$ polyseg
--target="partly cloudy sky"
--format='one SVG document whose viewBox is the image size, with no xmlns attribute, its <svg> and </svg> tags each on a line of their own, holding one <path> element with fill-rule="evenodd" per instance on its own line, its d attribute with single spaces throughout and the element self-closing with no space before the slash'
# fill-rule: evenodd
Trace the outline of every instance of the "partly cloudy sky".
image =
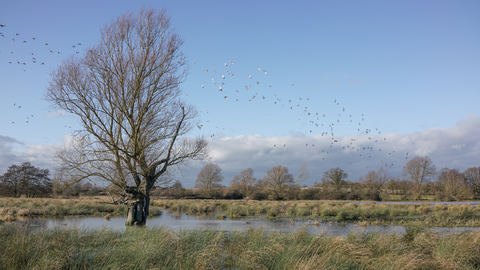
<svg viewBox="0 0 480 270">
<path fill-rule="evenodd" d="M 0 12 L 0 55 L 0 175 L 11 165 L 29 161 L 41 168 L 55 169 L 54 153 L 80 126 L 76 117 L 51 108 L 43 97 L 52 72 L 63 59 L 73 55 L 79 57 L 100 38 L 99 28 L 127 11 L 138 11 L 143 4 L 167 9 L 175 29 L 184 39 L 183 51 L 189 64 L 189 75 L 182 87 L 182 99 L 198 108 L 202 128 L 193 130 L 188 136 L 206 136 L 210 142 L 210 161 L 218 164 L 223 170 L 226 184 L 243 169 L 252 168 L 257 178 L 263 177 L 269 168 L 279 165 L 287 166 L 295 176 L 304 160 L 310 171 L 310 178 L 304 183 L 310 185 L 320 180 L 322 172 L 338 166 L 349 174 L 349 180 L 355 181 L 370 170 L 387 167 L 393 177 L 402 177 L 401 170 L 408 160 L 416 156 L 429 156 L 439 170 L 443 167 L 464 169 L 480 165 L 479 145 L 480 123 L 480 36 L 478 32 L 480 3 L 476 1 L 274 1 L 80 1 L 14 1 L 6 0 Z M 202 164 L 192 164 L 179 177 L 186 187 L 192 187 Z"/>
</svg>

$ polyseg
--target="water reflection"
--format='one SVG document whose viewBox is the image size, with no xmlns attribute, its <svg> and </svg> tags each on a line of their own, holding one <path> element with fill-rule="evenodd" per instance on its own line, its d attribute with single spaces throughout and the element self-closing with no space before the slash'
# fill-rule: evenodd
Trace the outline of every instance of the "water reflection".
<svg viewBox="0 0 480 270">
<path fill-rule="evenodd" d="M 297 220 L 293 222 L 290 220 L 276 220 L 272 221 L 266 220 L 218 220 L 207 217 L 192 216 L 185 214 L 173 214 L 166 211 L 163 215 L 148 219 L 147 224 L 147 228 L 152 228 L 161 226 L 165 226 L 173 230 L 198 229 L 214 230 L 235 231 L 245 231 L 251 228 L 255 229 L 262 228 L 268 231 L 275 231 L 283 233 L 287 233 L 295 231 L 304 226 L 310 234 L 325 234 L 333 236 L 345 236 L 352 232 L 357 233 L 361 233 L 380 232 L 390 234 L 394 233 L 400 235 L 405 232 L 405 228 L 401 226 L 385 225 L 387 226 L 360 226 L 352 223 L 344 224 L 333 222 L 327 222 L 314 225 L 313 221 Z M 51 228 L 60 227 L 69 228 L 76 227 L 88 229 L 96 229 L 104 227 L 118 231 L 125 231 L 125 217 L 114 217 L 107 220 L 100 217 L 70 217 L 61 219 L 45 218 L 26 219 L 14 221 L 18 224 L 23 224 L 40 228 Z M 478 230 L 479 228 L 458 227 L 454 228 L 432 228 L 441 232 L 454 232 L 470 230 Z"/>
</svg>

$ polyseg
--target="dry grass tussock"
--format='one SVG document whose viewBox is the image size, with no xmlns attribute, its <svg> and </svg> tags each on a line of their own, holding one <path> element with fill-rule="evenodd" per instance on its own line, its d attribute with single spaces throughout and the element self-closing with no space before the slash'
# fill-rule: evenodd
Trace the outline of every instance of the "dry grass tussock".
<svg viewBox="0 0 480 270">
<path fill-rule="evenodd" d="M 14 218 L 21 217 L 48 216 L 92 215 L 104 216 L 106 214 L 126 214 L 126 207 L 123 205 L 116 205 L 108 204 L 108 198 L 104 197 L 96 197 L 92 198 L 88 197 L 82 197 L 73 199 L 57 198 L 0 198 L 0 219 L 5 219 L 8 215 Z"/>
<path fill-rule="evenodd" d="M 334 237 L 326 235 L 312 235 L 304 228 L 289 234 L 284 234 L 257 229 L 252 229 L 242 232 L 208 231 L 198 230 L 173 231 L 166 228 L 140 229 L 132 228 L 123 233 L 107 230 L 55 229 L 32 231 L 28 228 L 11 226 L 0 226 L 0 251 L 0 265 L 5 269 L 185 269 L 480 269 L 480 231 L 468 233 L 440 234 L 421 228 L 411 228 L 405 236 L 401 236 L 378 233 L 353 233 L 345 237 Z"/>
</svg>

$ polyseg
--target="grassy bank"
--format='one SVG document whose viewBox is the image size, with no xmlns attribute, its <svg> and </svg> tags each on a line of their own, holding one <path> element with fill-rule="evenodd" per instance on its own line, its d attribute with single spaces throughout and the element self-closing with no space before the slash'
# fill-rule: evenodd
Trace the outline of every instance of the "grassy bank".
<svg viewBox="0 0 480 270">
<path fill-rule="evenodd" d="M 69 199 L 43 198 L 0 198 L 0 220 L 6 221 L 10 221 L 14 220 L 18 217 L 24 217 L 47 216 L 57 217 L 62 216 L 72 216 L 87 215 L 91 216 L 120 215 L 125 215 L 127 211 L 127 206 L 123 205 L 118 205 L 108 204 L 108 198 L 103 198 L 79 197 L 81 198 Z M 151 210 L 151 216 L 159 215 L 162 212 L 157 208 L 153 207 Z"/>
<path fill-rule="evenodd" d="M 123 233 L 106 230 L 54 229 L 34 231 L 23 227 L 0 226 L 0 269 L 476 269 L 480 268 L 480 232 L 440 235 L 421 228 L 409 228 L 404 236 L 387 235 L 378 233 L 364 234 L 351 234 L 346 237 L 334 237 L 323 235 L 312 235 L 301 229 L 291 234 L 283 234 L 258 230 L 249 230 L 245 232 L 231 232 L 192 230 L 176 232 L 165 228 L 147 229 L 130 229 Z"/>
</svg>

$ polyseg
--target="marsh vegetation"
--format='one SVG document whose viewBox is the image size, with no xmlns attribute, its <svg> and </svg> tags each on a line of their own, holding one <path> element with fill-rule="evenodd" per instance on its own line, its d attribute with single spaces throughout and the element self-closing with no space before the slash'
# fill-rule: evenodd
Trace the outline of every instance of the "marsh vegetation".
<svg viewBox="0 0 480 270">
<path fill-rule="evenodd" d="M 32 198 L 0 198 L 0 220 L 7 221 L 12 221 L 19 217 L 52 217 L 75 216 L 92 216 L 125 215 L 127 209 L 127 205 L 117 205 L 109 204 L 106 197 L 82 197 L 70 199 L 38 198 L 30 199 Z M 152 208 L 150 214 L 154 216 L 162 213 L 158 208 Z"/>
<path fill-rule="evenodd" d="M 346 222 L 353 222 L 363 225 L 400 225 L 404 226 L 415 225 L 442 227 L 480 227 L 480 208 L 470 204 L 434 204 L 428 203 L 398 204 L 363 202 L 364 203 L 339 201 L 265 201 L 243 200 L 173 200 L 153 199 L 150 212 L 152 216 L 158 216 L 165 210 L 174 213 L 186 213 L 190 215 L 203 216 L 220 219 L 260 219 L 275 220 L 279 219 Z M 89 198 L 85 197 L 73 199 L 15 198 L 0 198 L 0 220 L 7 221 L 12 221 L 20 217 L 53 217 L 76 216 L 94 216 L 103 217 L 120 216 L 125 214 L 127 206 L 109 204 L 106 197 Z"/>
<path fill-rule="evenodd" d="M 1 226 L 0 231 L 0 251 L 0 264 L 3 269 L 168 269 L 478 269 L 480 265 L 480 232 L 460 233 L 442 235 L 420 227 L 410 227 L 403 236 L 379 233 L 357 234 L 352 233 L 346 237 L 339 237 L 310 234 L 303 229 L 287 234 L 266 231 L 261 229 L 229 232 L 221 231 L 189 230 L 175 231 L 162 227 L 152 229 L 140 228 L 129 228 L 123 233 L 110 230 L 54 229 L 44 229 L 36 231 L 23 227 L 15 226 Z"/>
<path fill-rule="evenodd" d="M 153 202 L 153 205 L 179 213 L 188 213 L 192 215 L 214 215 L 234 219 L 261 216 L 267 219 L 298 219 L 321 220 L 332 220 L 346 222 L 354 222 L 367 225 L 417 225 L 421 223 L 427 226 L 448 227 L 457 226 L 480 227 L 480 208 L 467 204 L 400 204 L 344 202 L 334 201 L 255 201 L 240 200 L 236 201 L 228 200 L 159 200 Z"/>
</svg>

